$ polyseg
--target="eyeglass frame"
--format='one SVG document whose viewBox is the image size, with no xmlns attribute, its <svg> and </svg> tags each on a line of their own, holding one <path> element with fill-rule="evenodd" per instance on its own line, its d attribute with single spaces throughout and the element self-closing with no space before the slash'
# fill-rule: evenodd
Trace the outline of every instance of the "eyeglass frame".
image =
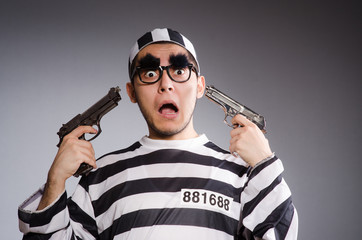
<svg viewBox="0 0 362 240">
<path fill-rule="evenodd" d="M 132 78 L 130 79 L 133 79 L 136 73 L 136 71 L 140 81 L 145 84 L 152 84 L 157 82 L 161 79 L 163 75 L 163 71 L 166 70 L 168 77 L 173 81 L 178 83 L 182 83 L 187 82 L 190 78 L 193 70 L 195 73 L 197 77 L 198 75 L 197 70 L 195 66 L 191 63 L 186 66 L 187 67 L 188 67 L 190 72 L 188 77 L 186 80 L 178 81 L 172 78 L 170 73 L 169 70 L 170 67 L 174 67 L 174 65 L 163 66 L 159 65 L 157 68 L 145 67 L 141 67 L 139 66 L 134 68 L 132 75 L 131 74 Z M 147 82 L 143 81 L 139 70 L 141 70 L 142 69 L 159 69 L 160 71 L 160 73 L 158 79 L 152 82 Z"/>
</svg>

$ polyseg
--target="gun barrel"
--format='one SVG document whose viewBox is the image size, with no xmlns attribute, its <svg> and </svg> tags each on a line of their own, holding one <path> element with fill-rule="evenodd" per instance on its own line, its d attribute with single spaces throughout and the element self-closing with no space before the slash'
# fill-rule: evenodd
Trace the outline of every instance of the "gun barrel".
<svg viewBox="0 0 362 240">
<path fill-rule="evenodd" d="M 62 126 L 57 134 L 58 134 L 60 139 L 57 147 L 59 147 L 62 142 L 63 138 L 72 131 L 79 126 L 84 125 L 92 126 L 97 124 L 98 128 L 98 133 L 92 138 L 86 141 L 90 141 L 96 138 L 101 132 L 100 121 L 103 116 L 118 105 L 118 103 L 121 99 L 120 93 L 120 89 L 118 86 L 110 89 L 107 95 L 102 98 L 84 112 L 76 116 L 67 123 Z M 74 174 L 75 177 L 79 177 L 81 175 L 86 174 L 91 171 L 92 167 L 86 163 L 82 163 L 78 169 Z M 81 135 L 80 139 L 85 139 L 85 135 Z"/>
<path fill-rule="evenodd" d="M 238 112 L 242 112 L 243 110 L 243 105 L 242 105 L 238 103 L 234 100 L 229 97 L 225 94 L 218 90 L 213 86 L 211 85 L 212 86 L 207 86 L 206 89 L 205 96 L 217 103 L 221 105 L 226 108 L 228 106 L 232 108 L 236 111 Z"/>
<path fill-rule="evenodd" d="M 121 99 L 120 93 L 120 89 L 118 86 L 110 89 L 107 95 L 102 98 L 81 114 L 76 115 L 75 117 L 65 124 L 60 128 L 58 133 L 60 140 L 57 146 L 59 147 L 64 137 L 75 129 L 79 126 L 84 125 L 92 126 L 95 125 L 99 125 L 99 122 L 102 117 L 111 110 L 118 105 L 118 103 Z"/>
<path fill-rule="evenodd" d="M 108 93 L 107 95 L 106 95 L 88 109 L 80 115 L 82 115 L 82 122 L 78 125 L 92 125 L 96 123 L 99 119 L 111 110 L 118 105 L 118 103 L 121 99 L 121 97 L 119 93 L 120 89 L 117 85 L 117 87 L 111 88 Z"/>
<path fill-rule="evenodd" d="M 251 121 L 257 125 L 260 129 L 265 131 L 265 121 L 264 117 L 258 114 L 244 105 L 241 104 L 236 101 L 230 97 L 220 91 L 213 86 L 211 84 L 210 86 L 206 86 L 205 96 L 207 97 L 214 102 L 220 105 L 224 110 L 226 114 L 226 116 L 234 117 L 235 115 L 240 113 L 246 117 Z"/>
</svg>

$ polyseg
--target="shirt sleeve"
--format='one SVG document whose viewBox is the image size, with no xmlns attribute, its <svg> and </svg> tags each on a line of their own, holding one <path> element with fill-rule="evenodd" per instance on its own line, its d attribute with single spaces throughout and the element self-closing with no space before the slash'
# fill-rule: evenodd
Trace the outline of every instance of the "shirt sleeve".
<svg viewBox="0 0 362 240">
<path fill-rule="evenodd" d="M 241 200 L 242 212 L 239 233 L 242 239 L 254 239 L 255 237 L 259 239 L 297 239 L 298 225 L 298 217 L 297 212 L 293 204 L 290 190 L 282 175 L 284 169 L 281 160 L 275 156 L 270 159 L 254 167 L 248 176 L 248 180 L 241 194 Z"/>
<path fill-rule="evenodd" d="M 23 203 L 19 207 L 18 211 L 19 223 L 19 229 L 24 235 L 24 239 L 93 239 L 97 239 L 97 231 L 94 218 L 87 213 L 84 209 L 90 209 L 90 201 L 87 201 L 89 198 L 83 198 L 81 203 L 77 203 L 71 198 L 67 199 L 67 195 L 66 191 L 59 195 L 57 199 L 49 206 L 42 210 L 36 210 L 44 192 L 44 186 L 43 186 Z M 77 199 L 87 193 L 82 186 L 78 185 L 73 196 Z"/>
<path fill-rule="evenodd" d="M 69 224 L 70 219 L 66 204 L 67 204 L 67 195 L 65 191 L 57 197 L 57 198 L 53 203 L 42 210 L 36 210 L 39 204 L 44 192 L 45 184 L 21 205 L 19 207 L 18 211 L 19 223 L 19 227 L 20 231 L 26 235 L 30 233 L 45 234 L 50 234 L 61 230 L 66 229 Z"/>
</svg>

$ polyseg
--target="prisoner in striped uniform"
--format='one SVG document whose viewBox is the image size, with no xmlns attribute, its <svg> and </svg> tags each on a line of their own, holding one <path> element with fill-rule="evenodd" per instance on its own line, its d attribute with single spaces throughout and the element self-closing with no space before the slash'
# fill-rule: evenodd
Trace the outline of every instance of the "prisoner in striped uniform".
<svg viewBox="0 0 362 240">
<path fill-rule="evenodd" d="M 179 33 L 170 29 L 156 29 L 142 36 L 131 50 L 129 61 L 129 71 L 131 82 L 127 84 L 127 92 L 132 102 L 137 103 L 147 123 L 149 133 L 130 147 L 107 154 L 95 161 L 93 149 L 91 143 L 78 139 L 82 134 L 96 131 L 88 126 L 81 126 L 65 137 L 60 147 L 53 164 L 49 171 L 46 184 L 23 203 L 18 210 L 20 230 L 24 233 L 24 239 L 206 239 L 297 239 L 298 217 L 292 201 L 290 190 L 282 177 L 283 167 L 281 160 L 271 151 L 268 141 L 257 126 L 241 115 L 234 116 L 232 124 L 243 126 L 232 130 L 229 152 L 218 147 L 203 134 L 198 134 L 193 126 L 193 113 L 197 99 L 202 98 L 205 87 L 205 79 L 200 74 L 200 68 L 194 47 L 189 40 Z M 68 198 L 65 189 L 65 181 L 72 176 L 83 161 L 95 168 L 87 175 L 82 177 L 73 195 Z"/>
</svg>

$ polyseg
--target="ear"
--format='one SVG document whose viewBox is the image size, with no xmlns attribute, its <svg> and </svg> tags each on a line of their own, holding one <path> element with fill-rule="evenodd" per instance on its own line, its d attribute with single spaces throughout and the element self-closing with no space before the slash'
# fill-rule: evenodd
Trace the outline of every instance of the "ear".
<svg viewBox="0 0 362 240">
<path fill-rule="evenodd" d="M 137 103 L 136 93 L 135 92 L 134 85 L 130 82 L 129 81 L 126 85 L 126 87 L 127 93 L 129 97 L 131 102 L 133 103 Z"/>
<path fill-rule="evenodd" d="M 202 97 L 204 95 L 205 87 L 205 80 L 204 76 L 200 76 L 199 78 L 198 76 L 197 91 L 197 97 L 198 99 Z"/>
</svg>

